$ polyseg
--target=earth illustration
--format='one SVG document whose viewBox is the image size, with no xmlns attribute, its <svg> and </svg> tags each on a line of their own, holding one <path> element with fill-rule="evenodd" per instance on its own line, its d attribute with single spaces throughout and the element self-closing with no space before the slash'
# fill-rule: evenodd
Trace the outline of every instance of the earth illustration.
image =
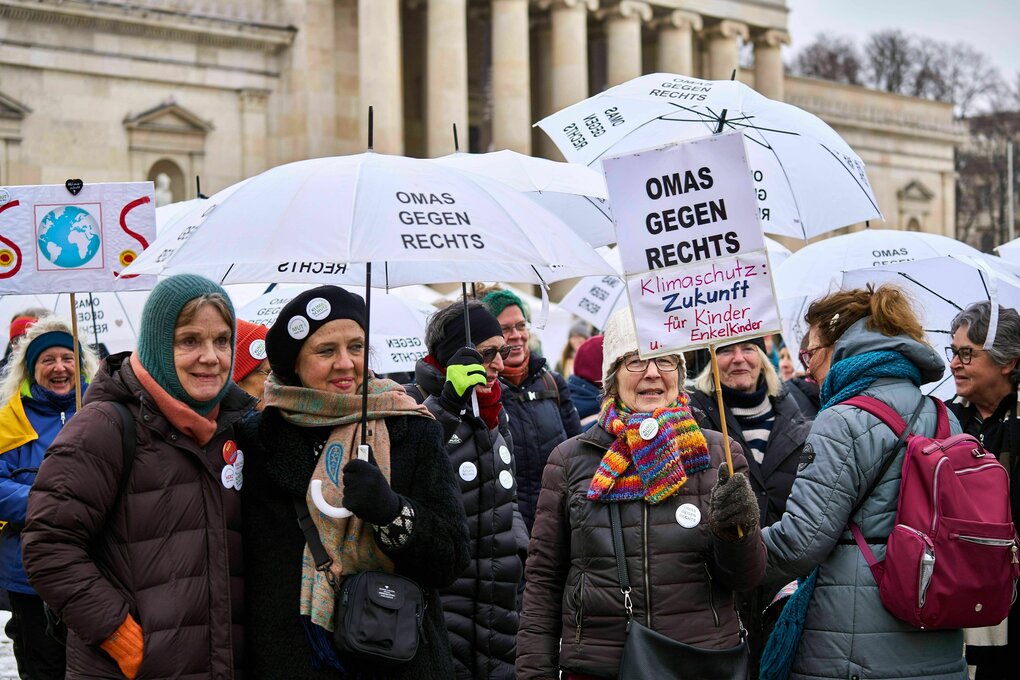
<svg viewBox="0 0 1020 680">
<path fill-rule="evenodd" d="M 77 206 L 62 206 L 47 213 L 40 222 L 38 244 L 40 251 L 49 261 L 58 266 L 66 268 L 75 268 L 83 266 L 93 259 L 99 251 L 101 242 L 99 225 L 91 213 Z"/>
</svg>

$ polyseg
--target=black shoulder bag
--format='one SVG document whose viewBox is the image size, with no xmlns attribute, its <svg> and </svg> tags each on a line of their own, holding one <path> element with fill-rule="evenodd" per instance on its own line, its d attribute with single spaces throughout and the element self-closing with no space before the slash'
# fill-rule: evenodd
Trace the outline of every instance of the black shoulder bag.
<svg viewBox="0 0 1020 680">
<path fill-rule="evenodd" d="M 746 641 L 746 634 L 741 626 L 741 642 L 734 647 L 719 649 L 698 648 L 672 639 L 640 624 L 634 620 L 630 595 L 631 589 L 629 574 L 626 562 L 619 505 L 611 502 L 609 509 L 614 551 L 617 564 L 619 582 L 627 618 L 627 631 L 618 676 L 619 680 L 743 680 L 749 679 L 749 651 Z"/>
<path fill-rule="evenodd" d="M 304 499 L 293 499 L 299 524 L 316 565 L 316 569 L 325 575 L 336 595 L 333 643 L 338 651 L 371 657 L 375 660 L 394 664 L 405 663 L 413 659 L 417 651 L 426 608 L 425 596 L 420 586 L 409 578 L 386 572 L 368 571 L 346 576 L 340 584 L 336 583 L 330 568 L 333 562 L 323 545 Z"/>
<path fill-rule="evenodd" d="M 102 535 L 119 506 L 131 474 L 135 456 L 136 444 L 136 425 L 133 417 L 126 405 L 120 402 L 110 402 L 118 413 L 122 424 L 122 451 L 123 465 L 116 498 L 106 517 L 102 530 L 97 534 L 97 538 Z M 46 621 L 46 634 L 53 639 L 62 644 L 66 644 L 67 632 L 66 626 L 58 615 L 44 602 L 44 613 Z"/>
</svg>

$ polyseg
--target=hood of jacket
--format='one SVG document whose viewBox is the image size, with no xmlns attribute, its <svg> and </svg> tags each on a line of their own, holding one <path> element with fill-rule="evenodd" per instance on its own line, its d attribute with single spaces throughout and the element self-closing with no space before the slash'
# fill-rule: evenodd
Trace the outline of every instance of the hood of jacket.
<svg viewBox="0 0 1020 680">
<path fill-rule="evenodd" d="M 868 352 L 883 351 L 893 351 L 901 354 L 917 366 L 921 373 L 922 383 L 934 382 L 942 378 L 946 367 L 944 360 L 931 346 L 917 341 L 906 335 L 888 336 L 866 327 L 868 317 L 860 320 L 847 329 L 834 346 L 832 365 L 843 359 Z"/>
</svg>

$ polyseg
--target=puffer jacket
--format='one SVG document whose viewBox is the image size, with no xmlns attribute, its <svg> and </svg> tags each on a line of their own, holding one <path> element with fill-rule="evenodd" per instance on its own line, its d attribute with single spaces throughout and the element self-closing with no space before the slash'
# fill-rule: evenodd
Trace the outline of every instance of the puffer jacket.
<svg viewBox="0 0 1020 680">
<path fill-rule="evenodd" d="M 500 377 L 502 393 L 501 400 L 507 414 L 514 445 L 513 450 L 516 467 L 519 508 L 529 532 L 532 526 L 544 468 L 550 453 L 561 442 L 580 433 L 580 419 L 572 402 L 570 390 L 562 377 L 547 367 L 545 358 L 532 353 L 529 362 L 529 374 L 518 387 Z"/>
<path fill-rule="evenodd" d="M 790 679 L 799 680 L 810 678 L 869 679 L 879 678 L 942 679 L 966 679 L 962 630 L 918 630 L 892 616 L 883 607 L 870 569 L 846 527 L 851 518 L 860 526 L 878 560 L 885 558 L 885 540 L 893 529 L 902 466 L 894 463 L 868 499 L 862 499 L 896 442 L 897 436 L 874 416 L 852 406 L 837 405 L 820 412 L 809 434 L 801 465 L 782 519 L 763 531 L 768 553 L 767 584 L 781 586 L 820 567 Z M 923 384 L 942 377 L 944 362 L 932 348 L 904 336 L 888 337 L 865 328 L 866 318 L 851 326 L 834 346 L 832 362 L 872 351 L 897 351 L 920 368 Z M 881 378 L 861 393 L 885 402 L 908 421 L 922 397 L 920 390 L 905 379 Z M 927 403 L 913 431 L 933 435 L 936 424 L 935 404 Z M 956 417 L 950 416 L 952 433 L 961 432 Z M 860 499 L 864 504 L 852 518 L 851 512 Z"/>
<path fill-rule="evenodd" d="M 33 398 L 26 382 L 24 389 L 10 399 L 0 410 L 0 518 L 8 523 L 0 534 L 0 589 L 27 594 L 34 594 L 23 568 L 20 533 L 25 523 L 29 493 L 46 450 L 76 410 L 73 399 L 65 410 L 50 400 Z"/>
<path fill-rule="evenodd" d="M 438 400 L 446 377 L 434 367 L 421 360 L 416 364 L 416 384 L 407 388 L 410 395 L 424 404 L 443 427 L 446 452 L 455 471 L 470 533 L 470 565 L 452 585 L 440 591 L 454 662 L 456 677 L 461 680 L 513 679 L 518 623 L 517 600 L 518 585 L 523 577 L 523 560 L 527 547 L 527 532 L 517 508 L 514 462 L 505 416 L 501 413 L 499 426 L 489 431 L 479 418 L 450 412 Z"/>
<path fill-rule="evenodd" d="M 302 428 L 285 422 L 277 408 L 270 407 L 246 420 L 239 431 L 240 442 L 247 459 L 242 495 L 244 514 L 244 546 L 248 603 L 248 659 L 250 672 L 259 679 L 320 680 L 345 677 L 330 668 L 314 669 L 310 662 L 312 653 L 299 611 L 302 575 L 302 556 L 307 542 L 296 520 L 293 500 L 304 498 L 317 461 L 314 451 L 326 441 L 332 428 Z M 468 563 L 468 536 L 460 495 L 444 451 L 440 426 L 430 419 L 405 416 L 385 419 L 390 441 L 391 487 L 415 512 L 410 536 L 405 544 L 393 549 L 380 542 L 381 549 L 393 560 L 396 572 L 421 584 L 427 596 L 421 643 L 414 659 L 386 675 L 387 680 L 449 680 L 454 670 L 438 589 L 451 583 Z M 342 665 L 354 677 L 361 677 L 374 661 L 341 655 Z"/>
<path fill-rule="evenodd" d="M 234 386 L 220 404 L 216 434 L 204 448 L 176 429 L 159 411 L 134 374 L 127 360 L 129 352 L 107 357 L 85 395 L 84 407 L 62 430 L 47 453 L 29 498 L 27 523 L 22 535 L 25 567 L 32 586 L 67 624 L 67 679 L 122 678 L 115 661 L 98 647 L 131 614 L 143 629 L 144 653 L 137 679 L 223 680 L 243 677 L 243 578 L 240 492 L 222 484 L 223 447 L 233 436 L 233 427 L 254 400 Z M 138 446 L 124 496 L 117 502 L 122 470 L 122 424 L 119 412 L 109 402 L 123 402 L 136 419 Z"/>
<path fill-rule="evenodd" d="M 557 679 L 559 670 L 603 678 L 616 678 L 626 633 L 626 618 L 611 535 L 608 504 L 586 500 L 592 477 L 614 437 L 597 425 L 555 448 L 548 461 L 527 563 L 527 582 L 517 654 L 517 680 Z M 671 638 L 703 648 L 723 648 L 739 644 L 739 626 L 732 592 L 754 588 L 763 574 L 765 557 L 759 528 L 749 531 L 740 542 L 728 543 L 715 538 L 708 527 L 709 496 L 718 479 L 718 469 L 725 461 L 721 434 L 703 430 L 710 449 L 711 467 L 692 475 L 676 493 L 655 506 L 638 500 L 619 504 L 620 508 L 635 620 Z M 677 522 L 677 509 L 690 503 L 700 511 L 700 521 L 694 528 L 685 528 Z M 730 441 L 734 471 L 747 473 L 747 465 L 738 443 Z"/>
</svg>

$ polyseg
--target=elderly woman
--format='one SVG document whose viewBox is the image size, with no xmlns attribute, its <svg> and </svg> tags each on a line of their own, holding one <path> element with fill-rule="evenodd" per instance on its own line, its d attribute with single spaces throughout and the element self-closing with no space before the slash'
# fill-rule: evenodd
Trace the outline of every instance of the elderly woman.
<svg viewBox="0 0 1020 680">
<path fill-rule="evenodd" d="M 0 381 L 0 476 L 0 518 L 7 522 L 0 537 L 0 586 L 9 592 L 12 616 L 7 630 L 12 639 L 21 677 L 63 679 L 65 672 L 64 646 L 47 636 L 43 602 L 29 583 L 22 564 L 22 530 L 25 524 L 29 495 L 46 450 L 76 411 L 76 389 L 84 390 L 98 363 L 95 353 L 85 345 L 80 345 L 82 373 L 75 364 L 71 330 L 68 323 L 53 315 L 24 325 L 24 332 Z"/>
<path fill-rule="evenodd" d="M 979 438 L 985 448 L 1005 464 L 1010 475 L 1010 502 L 1014 524 L 1020 524 L 1020 483 L 1017 476 L 1020 457 L 1020 412 L 1018 408 L 1018 386 L 1020 375 L 1020 317 L 1015 309 L 999 308 L 996 333 L 991 348 L 984 348 L 990 325 L 991 307 L 989 301 L 972 305 L 956 316 L 951 325 L 952 345 L 945 350 L 956 385 L 956 395 L 947 405 L 958 418 L 964 432 Z M 1014 665 L 1020 650 L 1020 610 L 1014 601 L 1007 624 L 996 628 L 967 631 L 967 658 L 969 663 L 976 666 L 976 680 L 986 680 L 1010 677 L 1015 673 Z"/>
<path fill-rule="evenodd" d="M 737 442 L 730 442 L 736 475 L 729 479 L 721 434 L 698 428 L 681 387 L 685 368 L 681 354 L 641 360 L 630 310 L 624 308 L 611 317 L 605 330 L 603 363 L 605 396 L 597 425 L 554 449 L 545 470 L 527 565 L 525 598 L 518 644 L 518 679 L 585 678 L 617 678 L 629 620 L 618 574 L 610 526 L 611 504 L 618 507 L 630 581 L 634 620 L 674 640 L 710 650 L 738 646 L 741 628 L 734 607 L 733 592 L 755 588 L 764 570 L 764 550 L 760 537 L 758 506 L 746 477 L 747 464 Z"/>
<path fill-rule="evenodd" d="M 30 582 L 67 625 L 67 678 L 243 678 L 243 568 L 240 548 L 241 504 L 235 472 L 233 427 L 253 401 L 231 382 L 235 315 L 226 293 L 216 284 L 199 276 L 181 275 L 165 279 L 153 289 L 143 309 L 136 352 L 108 356 L 89 388 L 81 412 L 62 429 L 44 460 L 30 498 L 23 553 Z M 124 438 L 132 423 L 136 433 L 133 455 L 125 457 Z M 121 405 L 126 408 L 132 422 L 124 422 Z"/>
<path fill-rule="evenodd" d="M 364 373 L 369 352 L 365 329 L 367 312 L 363 298 L 335 286 L 322 286 L 300 293 L 284 307 L 265 341 L 272 373 L 265 386 L 265 409 L 245 422 L 241 444 L 248 457 L 244 471 L 244 547 L 248 588 L 249 664 L 255 677 L 300 680 L 353 678 L 448 679 L 454 674 L 438 589 L 452 582 L 467 564 L 467 526 L 439 424 L 396 383 Z M 386 571 L 412 579 L 426 591 L 426 608 L 417 655 L 404 664 L 384 668 L 373 658 L 337 652 L 330 632 L 336 628 L 335 593 L 330 583 L 363 571 Z M 318 570 L 295 511 L 295 501 L 307 508 L 320 541 L 332 561 L 327 574 Z M 356 456 L 361 437 L 362 399 L 366 391 L 370 461 Z M 354 513 L 347 517 L 334 517 L 312 499 L 311 485 L 321 481 L 323 501 Z"/>
<path fill-rule="evenodd" d="M 900 485 L 899 467 L 894 464 L 869 497 L 867 493 L 897 441 L 897 435 L 874 416 L 842 402 L 860 394 L 873 397 L 893 408 L 908 424 L 920 403 L 924 406 L 911 430 L 931 437 L 936 430 L 937 407 L 921 393 L 919 386 L 941 378 L 946 364 L 926 342 L 924 331 L 906 296 L 894 286 L 884 287 L 839 291 L 812 302 L 804 318 L 809 326 L 809 346 L 802 354 L 811 376 L 821 385 L 821 408 L 808 436 L 797 477 L 781 520 L 763 531 L 768 553 L 766 585 L 779 586 L 799 577 L 807 577 L 784 611 L 778 626 L 802 631 L 799 646 L 789 654 L 774 654 L 772 646 L 780 636 L 773 634 L 762 660 L 761 677 L 788 677 L 799 680 L 810 678 L 889 678 L 966 679 L 962 630 L 916 630 L 889 613 L 881 603 L 874 578 L 846 526 L 852 519 L 861 529 L 879 560 L 884 558 L 885 539 L 892 531 Z M 950 418 L 954 435 L 960 431 L 954 418 Z"/>
</svg>

